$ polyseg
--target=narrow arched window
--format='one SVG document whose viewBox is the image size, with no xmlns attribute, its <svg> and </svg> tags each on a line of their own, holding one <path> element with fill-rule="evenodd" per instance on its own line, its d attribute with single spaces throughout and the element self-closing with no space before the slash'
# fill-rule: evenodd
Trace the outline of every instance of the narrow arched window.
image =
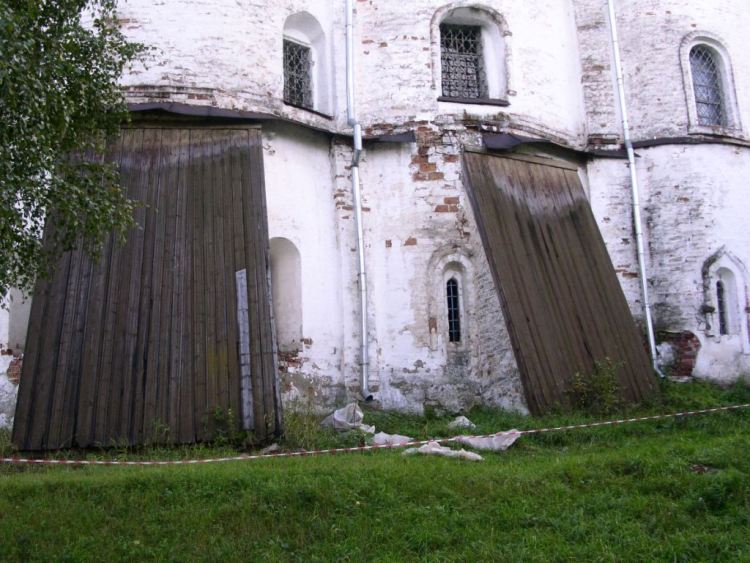
<svg viewBox="0 0 750 563">
<path fill-rule="evenodd" d="M 723 281 L 716 281 L 716 293 L 719 328 L 719 335 L 729 335 L 729 323 L 727 302 L 727 298 L 724 283 Z"/>
<path fill-rule="evenodd" d="M 448 318 L 448 325 L 449 341 L 457 343 L 461 341 L 460 311 L 459 298 L 459 289 L 457 280 L 451 277 L 447 282 L 446 287 Z"/>
<path fill-rule="evenodd" d="M 722 84 L 722 73 L 717 54 L 709 47 L 705 45 L 696 45 L 690 51 L 689 56 L 697 117 L 699 125 L 712 126 L 727 126 L 728 123 Z"/>
<path fill-rule="evenodd" d="M 288 105 L 325 114 L 331 110 L 331 68 L 330 53 L 325 34 L 317 19 L 308 12 L 299 12 L 289 16 L 285 21 L 283 33 L 283 102 Z"/>
</svg>

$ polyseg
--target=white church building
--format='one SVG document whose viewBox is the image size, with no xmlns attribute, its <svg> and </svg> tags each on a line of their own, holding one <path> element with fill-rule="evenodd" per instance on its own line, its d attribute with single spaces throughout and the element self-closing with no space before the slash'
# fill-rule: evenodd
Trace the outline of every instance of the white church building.
<svg viewBox="0 0 750 563">
<path fill-rule="evenodd" d="M 286 405 L 309 403 L 323 409 L 369 395 L 386 408 L 418 412 L 433 407 L 455 412 L 478 405 L 528 411 L 522 380 L 468 189 L 462 156 L 466 150 L 492 151 L 560 163 L 576 170 L 645 347 L 649 346 L 641 280 L 645 273 L 659 368 L 665 373 L 729 382 L 750 375 L 748 213 L 750 209 L 750 13 L 746 0 L 614 0 L 618 44 L 614 51 L 608 0 L 491 0 L 473 1 L 395 0 L 120 0 L 121 27 L 129 38 L 154 47 L 146 64 L 129 70 L 122 83 L 134 116 L 152 111 L 217 117 L 240 116 L 261 126 L 271 277 L 281 399 Z M 0 313 L 1 372 L 23 354 L 28 305 L 14 294 Z M 644 269 L 639 267 L 631 172 L 623 133 L 623 107 L 629 120 L 640 207 Z M 621 58 L 623 96 L 621 104 L 615 53 Z M 361 131 L 361 152 L 353 139 Z"/>
</svg>

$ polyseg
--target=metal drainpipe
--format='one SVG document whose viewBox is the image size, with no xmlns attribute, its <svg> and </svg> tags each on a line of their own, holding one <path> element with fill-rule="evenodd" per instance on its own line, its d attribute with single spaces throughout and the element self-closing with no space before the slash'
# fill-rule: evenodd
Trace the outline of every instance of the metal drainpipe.
<svg viewBox="0 0 750 563">
<path fill-rule="evenodd" d="M 657 364 L 657 354 L 649 294 L 642 225 L 637 171 L 634 151 L 630 135 L 626 104 L 618 34 L 617 29 L 614 0 L 607 0 L 611 37 L 611 43 L 614 59 L 618 90 L 619 106 L 621 112 L 624 143 L 628 157 L 631 181 L 632 204 L 639 270 L 643 305 L 646 321 L 649 348 L 653 367 L 660 377 L 666 377 Z"/>
<path fill-rule="evenodd" d="M 347 117 L 348 123 L 353 129 L 353 153 L 351 165 L 352 190 L 355 221 L 357 233 L 358 267 L 358 280 L 360 291 L 360 319 L 361 339 L 360 362 L 361 369 L 360 380 L 360 389 L 362 396 L 365 400 L 372 400 L 372 395 L 369 389 L 369 357 L 367 307 L 367 283 L 364 250 L 364 238 L 362 218 L 361 192 L 359 170 L 359 162 L 362 151 L 362 131 L 356 115 L 354 82 L 353 0 L 346 0 L 346 80 L 347 102 Z"/>
</svg>

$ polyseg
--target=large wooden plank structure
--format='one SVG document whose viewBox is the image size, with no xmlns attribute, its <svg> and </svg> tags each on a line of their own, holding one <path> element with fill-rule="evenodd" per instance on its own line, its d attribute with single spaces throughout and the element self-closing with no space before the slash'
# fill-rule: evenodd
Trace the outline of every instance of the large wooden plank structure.
<svg viewBox="0 0 750 563">
<path fill-rule="evenodd" d="M 656 383 L 647 355 L 582 186 L 575 166 L 549 159 L 465 152 L 463 163 L 469 186 L 469 195 L 506 320 L 530 410 L 536 414 L 570 404 L 570 384 L 574 373 L 593 373 L 595 362 L 609 358 L 619 369 L 620 384 L 625 400 L 635 402 L 656 391 Z"/>
<path fill-rule="evenodd" d="M 124 246 L 110 240 L 96 264 L 80 250 L 63 255 L 51 280 L 40 282 L 35 291 L 13 435 L 14 444 L 22 450 L 54 449 L 63 447 L 161 442 L 184 443 L 211 439 L 217 423 L 247 424 L 259 440 L 280 431 L 280 409 L 276 385 L 276 359 L 268 274 L 269 255 L 260 130 L 249 126 L 189 126 L 184 123 L 176 126 L 154 125 L 126 129 L 106 157 L 119 163 L 122 185 L 130 197 L 143 203 L 136 211 L 137 228 L 131 231 Z M 249 357 L 241 367 L 240 334 L 246 335 Z M 238 271 L 245 281 L 238 293 Z"/>
</svg>

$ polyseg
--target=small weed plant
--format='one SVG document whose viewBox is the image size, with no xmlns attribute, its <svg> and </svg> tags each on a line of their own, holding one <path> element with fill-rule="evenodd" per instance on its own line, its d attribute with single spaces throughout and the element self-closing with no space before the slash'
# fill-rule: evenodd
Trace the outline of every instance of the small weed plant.
<svg viewBox="0 0 750 563">
<path fill-rule="evenodd" d="M 572 378 L 570 394 L 572 405 L 575 410 L 594 415 L 605 415 L 614 413 L 622 409 L 624 405 L 621 396 L 622 389 L 619 383 L 618 373 L 621 366 L 608 358 L 595 362 L 594 372 L 582 374 L 577 372 Z"/>
</svg>

